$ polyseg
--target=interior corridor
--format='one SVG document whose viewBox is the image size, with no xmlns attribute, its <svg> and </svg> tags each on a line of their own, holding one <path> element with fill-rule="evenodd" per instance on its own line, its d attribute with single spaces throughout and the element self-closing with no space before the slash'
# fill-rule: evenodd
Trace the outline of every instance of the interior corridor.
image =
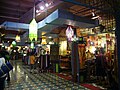
<svg viewBox="0 0 120 90">
<path fill-rule="evenodd" d="M 82 86 L 72 82 L 73 81 L 69 81 L 62 78 L 55 74 L 51 73 L 41 73 L 37 74 L 39 73 L 33 74 L 35 73 L 30 73 L 30 70 L 28 65 L 24 65 L 21 61 L 14 60 L 16 61 L 11 61 L 11 63 L 12 63 L 14 67 L 12 71 L 10 72 L 11 78 L 10 82 L 8 83 L 6 80 L 5 85 L 6 83 L 5 88 L 5 90 L 92 90 L 87 88 L 86 88 Z M 100 88 L 98 89 L 96 88 L 95 90 L 100 90 Z"/>
<path fill-rule="evenodd" d="M 78 89 L 82 90 L 86 90 L 88 89 L 77 84 L 70 81 L 65 80 L 62 78 L 57 76 L 57 75 L 50 73 L 44 73 L 34 74 L 32 73 L 31 75 L 29 68 L 29 66 L 26 66 L 22 65 L 21 61 L 12 61 L 13 65 L 14 65 L 14 69 L 10 72 L 11 78 L 11 79 L 10 83 L 7 83 L 6 81 L 6 89 L 4 90 L 24 90 L 22 89 L 27 90 L 59 90 L 57 89 L 62 90 L 69 90 L 74 89 L 78 90 Z"/>
</svg>

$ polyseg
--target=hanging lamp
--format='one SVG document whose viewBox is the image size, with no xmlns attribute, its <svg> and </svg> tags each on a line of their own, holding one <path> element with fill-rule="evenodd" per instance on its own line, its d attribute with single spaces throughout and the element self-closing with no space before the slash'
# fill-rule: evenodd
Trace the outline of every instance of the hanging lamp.
<svg viewBox="0 0 120 90">
<path fill-rule="evenodd" d="M 34 38 L 36 42 L 37 40 L 37 23 L 35 19 L 35 0 L 34 1 L 33 14 L 33 18 L 29 25 L 29 37 L 31 41 L 32 41 Z"/>
<path fill-rule="evenodd" d="M 72 41 L 73 35 L 74 37 L 74 32 L 71 26 L 68 26 L 66 30 L 66 34 L 68 41 Z"/>
<path fill-rule="evenodd" d="M 18 35 L 17 34 L 15 38 L 16 42 L 20 42 L 20 36 Z"/>
<path fill-rule="evenodd" d="M 20 32 L 20 29 L 18 28 L 18 32 L 15 38 L 15 39 L 16 42 L 20 42 L 20 34 L 19 36 Z M 20 14 L 19 10 L 20 6 L 20 2 L 19 1 L 18 5 L 19 3 L 18 14 L 20 18 Z M 19 19 L 18 22 L 19 24 Z M 18 27 L 18 23 L 17 26 Z"/>
<path fill-rule="evenodd" d="M 42 40 L 41 44 L 43 45 L 47 44 L 46 40 L 46 36 L 42 36 Z"/>
</svg>

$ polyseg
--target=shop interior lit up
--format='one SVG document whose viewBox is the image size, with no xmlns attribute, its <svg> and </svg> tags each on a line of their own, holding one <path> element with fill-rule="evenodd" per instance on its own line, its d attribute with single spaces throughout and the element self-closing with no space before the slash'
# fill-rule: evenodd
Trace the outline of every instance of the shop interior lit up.
<svg viewBox="0 0 120 90">
<path fill-rule="evenodd" d="M 109 71 L 112 69 L 114 71 L 113 76 L 116 82 L 118 82 L 118 66 L 117 47 L 116 26 L 116 19 L 114 15 L 110 11 L 106 12 L 108 10 L 107 7 L 110 7 L 109 4 L 105 4 L 106 2 L 103 3 L 96 0 L 59 0 L 45 0 L 37 2 L 37 0 L 33 1 L 30 1 L 34 4 L 29 12 L 25 13 L 25 12 L 19 9 L 19 8 L 23 8 L 19 5 L 18 11 L 20 16 L 19 20 L 7 21 L 2 22 L 0 26 L 0 41 L 1 41 L 0 45 L 6 49 L 11 53 L 11 60 L 21 60 L 24 65 L 29 66 L 30 64 L 29 55 L 30 57 L 30 52 L 34 51 L 37 59 L 38 59 L 38 73 L 63 73 L 70 76 L 69 80 L 79 84 L 80 83 L 98 83 L 100 79 L 101 82 L 109 84 L 106 80 L 107 80 L 109 75 L 106 70 L 106 74 L 103 76 L 99 73 L 99 69 L 103 69 L 100 65 L 97 69 L 97 63 L 105 63 L 106 65 L 105 69 Z M 97 59 L 101 59 L 100 55 L 105 57 L 105 61 L 100 60 L 101 62 L 97 61 Z M 106 77 L 105 80 L 101 81 L 101 77 Z M 22 0 L 28 2 L 30 0 Z M 102 84 L 103 88 L 106 85 Z M 21 14 L 24 12 L 24 15 Z M 15 19 L 18 17 L 14 18 Z"/>
</svg>

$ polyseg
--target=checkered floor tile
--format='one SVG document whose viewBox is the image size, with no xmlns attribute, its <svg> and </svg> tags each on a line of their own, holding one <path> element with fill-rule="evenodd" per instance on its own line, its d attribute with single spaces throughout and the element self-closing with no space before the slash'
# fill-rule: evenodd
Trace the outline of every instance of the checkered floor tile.
<svg viewBox="0 0 120 90">
<path fill-rule="evenodd" d="M 23 65 L 21 61 L 12 61 L 13 65 L 14 65 L 14 69 L 10 72 L 11 77 L 11 81 L 8 83 L 6 80 L 6 86 L 5 90 L 88 90 L 88 89 L 82 86 L 72 82 L 64 79 L 52 73 L 38 73 L 36 74 L 30 73 L 29 66 L 25 65 Z"/>
</svg>

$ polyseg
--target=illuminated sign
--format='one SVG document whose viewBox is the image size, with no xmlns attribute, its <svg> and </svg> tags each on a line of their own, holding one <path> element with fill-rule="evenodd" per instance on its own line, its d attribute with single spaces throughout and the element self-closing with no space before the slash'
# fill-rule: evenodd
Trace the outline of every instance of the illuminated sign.
<svg viewBox="0 0 120 90">
<path fill-rule="evenodd" d="M 37 23 L 35 19 L 33 18 L 29 25 L 29 37 L 31 41 L 32 41 L 34 38 L 36 42 L 37 40 Z"/>
</svg>

